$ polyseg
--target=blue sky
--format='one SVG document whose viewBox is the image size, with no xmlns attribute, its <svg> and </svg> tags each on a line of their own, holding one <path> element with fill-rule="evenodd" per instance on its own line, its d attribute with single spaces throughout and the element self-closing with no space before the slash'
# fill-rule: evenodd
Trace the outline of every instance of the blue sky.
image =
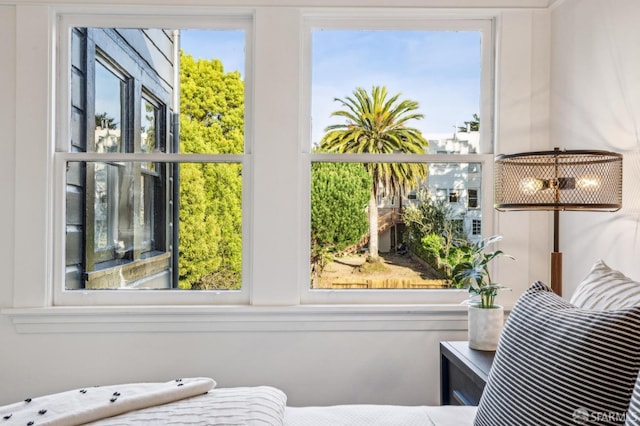
<svg viewBox="0 0 640 426">
<path fill-rule="evenodd" d="M 225 71 L 239 71 L 244 75 L 244 66 L 245 62 L 244 57 L 245 36 L 244 31 L 238 30 L 181 30 L 181 36 L 180 45 L 184 52 L 190 54 L 196 59 L 220 59 L 223 64 Z"/>
<path fill-rule="evenodd" d="M 401 92 L 401 98 L 416 100 L 425 118 L 412 124 L 426 135 L 432 134 L 451 133 L 457 125 L 461 125 L 479 111 L 480 85 L 480 33 L 467 31 L 386 31 L 364 30 L 314 30 L 312 36 L 312 142 L 318 141 L 324 133 L 324 127 L 339 121 L 329 115 L 341 106 L 333 99 L 349 97 L 357 86 L 370 90 L 373 85 L 386 85 L 390 96 Z M 181 45 L 185 52 L 192 54 L 196 58 L 219 58 L 227 71 L 238 70 L 244 75 L 244 35 L 242 31 L 214 31 L 191 30 L 182 32 Z"/>
</svg>

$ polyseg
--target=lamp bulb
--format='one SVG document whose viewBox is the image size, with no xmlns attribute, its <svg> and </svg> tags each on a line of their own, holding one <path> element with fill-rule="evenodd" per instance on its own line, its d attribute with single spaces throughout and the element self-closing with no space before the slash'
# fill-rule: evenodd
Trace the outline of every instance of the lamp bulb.
<svg viewBox="0 0 640 426">
<path fill-rule="evenodd" d="M 600 185 L 600 180 L 596 177 L 583 177 L 577 180 L 577 185 L 583 189 L 586 190 L 596 190 Z"/>
<path fill-rule="evenodd" d="M 530 178 L 525 178 L 520 181 L 519 186 L 520 190 L 525 194 L 532 195 L 539 191 L 543 189 L 543 181 L 539 179 L 528 177 Z"/>
</svg>

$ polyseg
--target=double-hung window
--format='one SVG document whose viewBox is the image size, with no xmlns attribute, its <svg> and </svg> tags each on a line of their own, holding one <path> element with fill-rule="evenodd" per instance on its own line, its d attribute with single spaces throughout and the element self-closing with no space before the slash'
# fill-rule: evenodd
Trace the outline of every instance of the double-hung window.
<svg viewBox="0 0 640 426">
<path fill-rule="evenodd" d="M 478 225 L 484 211 L 490 218 L 491 206 L 478 202 L 492 199 L 489 190 L 493 147 L 493 19 L 454 19 L 450 17 L 382 15 L 374 12 L 354 16 L 309 13 L 305 21 L 306 89 L 309 96 L 310 136 L 302 150 L 307 156 L 311 197 L 309 201 L 310 230 L 308 236 L 311 264 L 309 282 L 304 284 L 303 300 L 310 302 L 376 303 L 381 302 L 401 303 L 454 301 L 458 294 L 450 273 L 457 259 L 452 247 L 460 241 L 472 244 L 479 239 Z M 396 272 L 385 273 L 385 265 L 409 263 L 414 270 L 402 275 Z M 491 225 L 486 225 L 484 231 L 491 232 Z"/>
<path fill-rule="evenodd" d="M 58 64 L 61 71 L 59 105 L 61 125 L 56 146 L 57 194 L 62 201 L 58 203 L 65 213 L 59 224 L 65 231 L 60 237 L 54 295 L 54 304 L 247 303 L 248 294 L 243 268 L 246 261 L 243 239 L 243 210 L 248 204 L 242 187 L 250 175 L 245 145 L 245 44 L 251 29 L 251 18 L 232 15 L 217 25 L 214 19 L 194 29 L 168 27 L 166 23 L 155 28 L 127 27 L 115 16 L 91 16 L 79 14 L 64 16 L 59 25 L 60 51 Z M 216 56 L 216 52 L 229 51 L 236 69 L 226 69 Z M 211 58 L 200 58 L 201 50 L 212 47 Z"/>
<path fill-rule="evenodd" d="M 61 14 L 58 23 L 55 174 L 56 228 L 54 258 L 54 304 L 223 304 L 360 303 L 450 303 L 466 299 L 466 291 L 455 291 L 446 273 L 452 259 L 430 258 L 440 246 L 462 237 L 471 242 L 492 231 L 490 190 L 493 137 L 493 18 L 437 16 L 428 11 L 358 11 L 301 9 L 297 17 L 261 9 L 227 12 L 222 18 L 167 14 L 131 16 L 81 12 Z M 352 257 L 379 256 L 430 263 L 436 275 L 416 281 L 386 277 L 361 280 L 330 273 L 334 267 L 348 265 Z M 416 231 L 427 206 L 445 214 L 441 229 Z M 302 42 L 284 56 L 276 42 L 285 43 L 297 34 Z M 190 50 L 195 38 L 210 51 Z M 287 21 L 286 32 L 272 31 L 272 27 Z M 280 273 L 285 266 L 296 272 Z M 281 182 L 271 176 L 286 176 Z"/>
</svg>

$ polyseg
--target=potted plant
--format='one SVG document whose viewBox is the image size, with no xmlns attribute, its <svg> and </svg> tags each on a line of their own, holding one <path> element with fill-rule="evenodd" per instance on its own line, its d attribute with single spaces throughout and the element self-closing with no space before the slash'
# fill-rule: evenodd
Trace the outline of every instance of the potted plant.
<svg viewBox="0 0 640 426">
<path fill-rule="evenodd" d="M 494 304 L 499 290 L 508 288 L 492 281 L 489 265 L 491 261 L 498 257 L 504 256 L 513 259 L 513 257 L 499 250 L 487 251 L 487 247 L 501 240 L 501 235 L 495 235 L 479 241 L 478 242 L 462 248 L 463 258 L 453 269 L 452 274 L 457 287 L 467 287 L 472 297 L 468 302 L 469 308 L 468 318 L 469 346 L 473 349 L 492 351 L 496 349 L 504 322 L 504 306 Z"/>
</svg>

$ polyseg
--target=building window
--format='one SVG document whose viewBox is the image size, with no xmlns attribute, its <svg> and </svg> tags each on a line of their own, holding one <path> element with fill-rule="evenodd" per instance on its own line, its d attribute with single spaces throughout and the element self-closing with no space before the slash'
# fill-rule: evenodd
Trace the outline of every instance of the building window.
<svg viewBox="0 0 640 426">
<path fill-rule="evenodd" d="M 171 179 L 175 178 L 166 163 L 131 161 L 68 161 L 67 188 L 67 216 L 74 219 L 66 225 L 74 230 L 67 242 L 66 289 L 171 288 L 171 241 L 169 204 Z M 76 136 L 74 142 L 78 150 L 96 155 L 158 153 L 166 152 L 168 131 L 163 131 L 169 122 L 167 105 L 171 102 L 170 91 L 156 89 L 151 82 L 140 76 L 151 72 L 146 64 L 136 56 L 136 50 L 124 48 L 113 40 L 124 40 L 134 35 L 111 29 L 73 28 L 72 35 L 76 48 L 83 51 L 82 60 L 72 64 L 72 75 L 78 75 L 78 84 L 72 85 L 72 110 L 84 120 L 72 120 L 72 134 Z M 76 203 L 79 193 L 85 203 Z M 78 210 L 84 205 L 84 215 Z"/>
<path fill-rule="evenodd" d="M 448 199 L 449 203 L 457 203 L 459 198 L 459 194 L 457 190 L 451 189 L 449 189 L 448 194 Z"/>
<path fill-rule="evenodd" d="M 94 210 L 87 209 L 88 216 L 87 220 L 88 226 L 93 222 L 94 233 L 93 246 L 94 261 L 111 259 L 115 256 L 114 245 L 118 243 L 116 216 L 118 211 L 118 182 L 117 165 L 102 164 L 95 164 L 92 170 L 87 170 L 88 186 L 88 192 L 93 195 L 93 202 Z M 127 133 L 122 130 L 123 106 L 122 101 L 126 92 L 126 77 L 118 75 L 104 65 L 102 61 L 95 60 L 95 67 L 94 102 L 95 120 L 95 134 L 93 148 L 97 152 L 121 152 L 123 143 L 122 136 Z"/>
<path fill-rule="evenodd" d="M 472 222 L 472 234 L 475 235 L 481 235 L 482 233 L 481 220 L 479 219 L 473 219 Z"/>
<path fill-rule="evenodd" d="M 468 189 L 468 208 L 472 208 L 474 209 L 479 208 L 479 201 L 478 197 L 479 191 L 478 189 Z"/>
</svg>

